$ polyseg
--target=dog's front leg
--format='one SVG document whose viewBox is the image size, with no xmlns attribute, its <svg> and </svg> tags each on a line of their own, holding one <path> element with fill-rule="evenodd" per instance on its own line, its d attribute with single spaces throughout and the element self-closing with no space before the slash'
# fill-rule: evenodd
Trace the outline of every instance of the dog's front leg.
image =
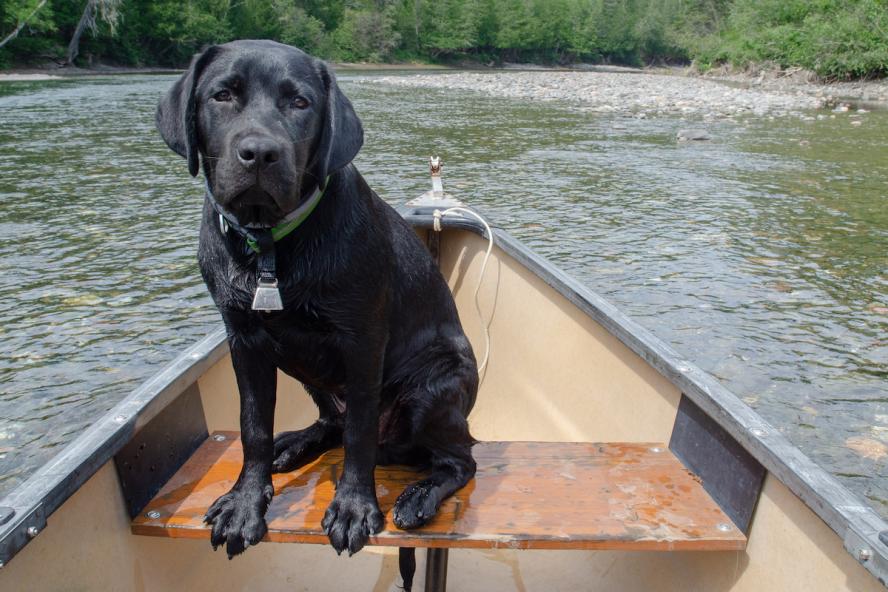
<svg viewBox="0 0 888 592">
<path fill-rule="evenodd" d="M 212 525 L 211 541 L 214 549 L 225 542 L 229 558 L 244 551 L 247 546 L 257 544 L 268 531 L 264 516 L 273 495 L 271 476 L 271 466 L 273 458 L 273 424 L 276 396 L 276 368 L 260 347 L 246 347 L 242 339 L 229 339 L 231 355 L 240 394 L 240 420 L 244 459 L 242 468 L 237 481 L 230 491 L 215 501 L 208 511 L 205 520 Z"/>
<path fill-rule="evenodd" d="M 379 402 L 382 370 L 381 347 L 373 348 L 362 348 L 361 352 L 349 357 L 348 380 L 346 387 L 346 407 L 343 440 L 345 452 L 343 472 L 337 484 L 334 497 L 321 524 L 338 554 L 347 548 L 350 556 L 359 551 L 366 543 L 370 534 L 378 533 L 384 525 L 384 518 L 379 509 L 375 488 L 374 473 L 378 442 Z"/>
</svg>

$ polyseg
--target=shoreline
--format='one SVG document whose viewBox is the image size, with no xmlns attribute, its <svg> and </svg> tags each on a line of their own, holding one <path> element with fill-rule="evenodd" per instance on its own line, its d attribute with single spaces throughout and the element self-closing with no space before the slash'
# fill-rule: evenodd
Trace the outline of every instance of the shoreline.
<svg viewBox="0 0 888 592">
<path fill-rule="evenodd" d="M 381 84 L 403 88 L 426 88 L 443 91 L 457 90 L 476 93 L 497 99 L 507 98 L 517 100 L 566 104 L 572 111 L 616 115 L 641 119 L 664 116 L 709 120 L 737 119 L 749 116 L 762 117 L 792 117 L 812 119 L 811 111 L 829 106 L 827 99 L 796 90 L 791 91 L 742 88 L 719 81 L 687 76 L 669 76 L 647 72 L 629 73 L 622 72 L 566 71 L 466 71 L 405 76 L 380 76 L 364 79 L 364 84 Z"/>
<path fill-rule="evenodd" d="M 333 62 L 334 69 L 345 71 L 383 72 L 390 71 L 443 71 L 481 73 L 592 73 L 661 76 L 716 82 L 733 88 L 770 93 L 802 94 L 818 100 L 826 107 L 844 102 L 859 103 L 864 106 L 888 109 L 888 78 L 880 79 L 825 82 L 819 79 L 811 72 L 796 68 L 784 70 L 766 65 L 761 65 L 740 70 L 725 66 L 702 73 L 693 66 L 661 66 L 637 68 L 633 67 L 583 63 L 566 66 L 548 66 L 536 64 L 504 63 L 495 67 L 479 63 L 466 63 L 447 65 L 414 62 L 392 63 L 365 63 Z M 41 68 L 15 68 L 0 71 L 0 83 L 54 80 L 112 75 L 155 74 L 179 74 L 184 70 L 168 68 L 99 66 L 94 68 L 63 67 Z"/>
<path fill-rule="evenodd" d="M 74 78 L 84 78 L 111 75 L 126 75 L 181 74 L 185 69 L 150 67 L 122 67 L 102 66 L 94 68 L 64 67 L 41 68 L 37 67 L 25 68 L 13 68 L 6 70 L 0 70 L 0 82 L 10 82 L 60 80 Z M 458 69 L 449 66 L 411 62 L 378 64 L 374 63 L 333 62 L 335 70 L 354 71 L 445 70 L 451 70 Z"/>
<path fill-rule="evenodd" d="M 888 108 L 888 78 L 876 79 L 862 79 L 846 81 L 822 81 L 812 72 L 799 68 L 782 69 L 763 65 L 740 70 L 724 67 L 701 73 L 690 67 L 687 68 L 687 76 L 716 81 L 745 88 L 753 88 L 767 91 L 788 92 L 802 92 L 811 96 L 823 98 L 827 105 L 834 105 L 840 102 L 862 103 L 878 108 Z"/>
</svg>

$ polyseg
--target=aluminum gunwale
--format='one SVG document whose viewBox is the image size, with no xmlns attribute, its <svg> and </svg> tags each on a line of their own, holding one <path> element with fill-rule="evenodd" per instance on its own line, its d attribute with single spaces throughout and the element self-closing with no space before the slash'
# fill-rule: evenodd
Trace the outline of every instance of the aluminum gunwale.
<svg viewBox="0 0 888 592">
<path fill-rule="evenodd" d="M 796 495 L 843 539 L 846 550 L 885 586 L 888 575 L 888 547 L 879 540 L 879 532 L 888 530 L 888 523 L 828 473 L 817 465 L 728 389 L 622 313 L 617 308 L 535 253 L 501 228 L 492 227 L 495 239 L 500 248 L 592 318 L 679 388 L 729 433 L 770 472 Z M 12 519 L 0 526 L 0 567 L 30 541 L 27 529 L 35 524 L 41 531 L 47 518 L 124 446 L 135 433 L 225 355 L 228 345 L 221 327 L 181 354 L 157 374 L 134 390 L 20 486 L 0 500 L 0 506 L 16 510 Z M 403 207 L 398 210 L 408 222 L 419 228 L 433 228 L 432 209 Z M 485 237 L 484 226 L 473 220 L 453 215 L 442 220 L 444 227 L 464 229 Z"/>
</svg>

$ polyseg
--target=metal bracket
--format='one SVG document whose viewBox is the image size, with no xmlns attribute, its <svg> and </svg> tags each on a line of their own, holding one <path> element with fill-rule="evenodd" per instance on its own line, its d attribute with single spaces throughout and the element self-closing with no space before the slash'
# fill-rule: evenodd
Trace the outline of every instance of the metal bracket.
<svg viewBox="0 0 888 592">
<path fill-rule="evenodd" d="M 682 395 L 669 445 L 670 449 L 683 464 L 700 479 L 705 490 L 744 534 L 748 534 L 754 509 L 762 488 L 766 469 L 720 426 L 687 397 Z"/>
<path fill-rule="evenodd" d="M 414 208 L 418 210 L 431 208 L 446 209 L 452 207 L 464 207 L 463 203 L 444 191 L 442 178 L 443 160 L 436 156 L 429 157 L 430 172 L 432 183 L 432 190 L 425 193 L 414 199 L 408 201 L 403 205 L 407 208 Z"/>
<path fill-rule="evenodd" d="M 888 586 L 888 563 L 883 552 L 876 552 L 876 546 L 886 544 L 881 534 L 874 530 L 870 537 L 865 537 L 849 527 L 843 542 L 845 549 L 884 586 Z"/>
<path fill-rule="evenodd" d="M 118 453 L 114 458 L 126 505 L 131 517 L 136 516 L 209 435 L 197 385 L 193 384 L 187 390 L 143 427 Z"/>
<path fill-rule="evenodd" d="M 21 514 L 18 521 L 14 521 L 17 512 L 14 508 L 4 507 L 5 510 L 11 511 L 6 521 L 7 527 L 0 531 L 0 567 L 4 566 L 29 540 L 37 536 L 46 527 L 46 519 L 43 504 L 39 504 L 26 514 Z"/>
</svg>

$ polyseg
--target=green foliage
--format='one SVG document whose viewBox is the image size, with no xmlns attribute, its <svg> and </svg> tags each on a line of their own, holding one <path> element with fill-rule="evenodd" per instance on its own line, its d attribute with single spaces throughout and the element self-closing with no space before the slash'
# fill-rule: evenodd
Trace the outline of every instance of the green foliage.
<svg viewBox="0 0 888 592">
<path fill-rule="evenodd" d="M 393 6 L 385 6 L 380 10 L 368 7 L 352 8 L 346 8 L 341 26 L 334 31 L 334 44 L 339 48 L 339 58 L 348 61 L 360 61 L 365 60 L 375 62 L 384 61 L 391 57 L 392 53 L 398 46 L 400 42 L 400 36 L 395 27 L 395 11 Z"/>
<path fill-rule="evenodd" d="M 280 33 L 275 38 L 284 43 L 299 47 L 310 53 L 326 57 L 330 57 L 336 52 L 326 32 L 324 21 L 310 14 L 303 8 L 280 0 L 276 0 L 278 7 L 276 11 L 279 16 Z"/>
<path fill-rule="evenodd" d="M 53 18 L 53 13 L 47 5 L 39 9 L 40 0 L 1 0 L 0 5 L 0 40 L 24 21 L 29 29 L 37 33 L 53 32 L 56 28 Z"/>
<path fill-rule="evenodd" d="M 0 50 L 0 68 L 17 63 L 30 63 L 40 59 L 54 58 L 62 56 L 62 48 L 57 46 L 53 38 L 53 33 L 58 30 L 49 1 L 41 7 L 40 0 L 0 0 L 0 39 L 4 39 L 18 28 L 21 23 L 25 24 L 18 37 Z"/>
<path fill-rule="evenodd" d="M 740 65 L 768 61 L 785 67 L 800 66 L 830 77 L 888 75 L 888 0 L 122 0 L 120 23 L 115 32 L 100 21 L 97 33 L 84 35 L 80 60 L 87 64 L 96 59 L 124 64 L 182 66 L 204 46 L 237 38 L 269 38 L 292 44 L 325 58 L 351 61 L 426 60 L 531 61 L 549 63 L 593 61 L 641 65 L 650 63 L 695 61 L 704 67 L 725 62 Z M 33 15 L 40 0 L 0 0 L 0 39 L 28 18 L 19 36 L 0 52 L 0 67 L 61 57 L 87 0 L 50 0 Z"/>
<path fill-rule="evenodd" d="M 735 0 L 723 31 L 709 39 L 699 49 L 699 59 L 705 64 L 727 62 L 741 66 L 757 62 L 768 61 L 784 67 L 797 66 L 813 70 L 823 77 L 836 78 L 871 76 L 888 74 L 888 2 L 884 0 Z"/>
</svg>

